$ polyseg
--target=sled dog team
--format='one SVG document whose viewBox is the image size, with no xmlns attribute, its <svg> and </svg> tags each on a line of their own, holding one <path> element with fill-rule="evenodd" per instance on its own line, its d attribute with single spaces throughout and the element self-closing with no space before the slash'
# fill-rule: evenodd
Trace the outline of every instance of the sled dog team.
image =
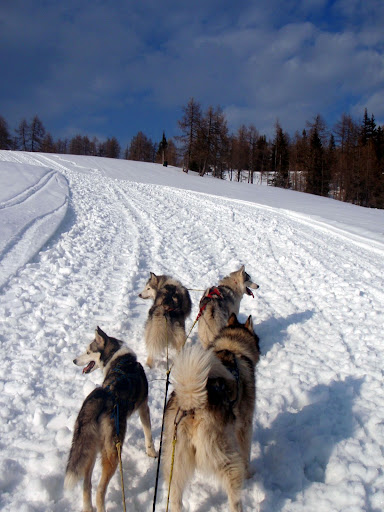
<svg viewBox="0 0 384 512">
<path fill-rule="evenodd" d="M 253 295 L 251 289 L 258 288 L 243 267 L 232 273 L 204 292 L 199 304 L 198 333 L 201 343 L 184 345 L 186 340 L 185 321 L 191 311 L 191 301 L 188 290 L 178 281 L 168 276 L 151 274 L 139 297 L 153 300 L 145 326 L 145 342 L 148 356 L 147 365 L 152 368 L 157 358 L 163 357 L 168 346 L 177 350 L 171 375 L 174 389 L 168 401 L 165 412 L 162 466 L 164 478 L 167 485 L 172 475 L 170 490 L 170 507 L 172 512 L 181 512 L 183 490 L 197 467 L 216 476 L 227 493 L 230 511 L 242 512 L 241 495 L 244 479 L 250 476 L 249 468 L 253 417 L 255 402 L 255 366 L 259 358 L 259 338 L 254 332 L 251 315 L 243 325 L 237 318 L 243 294 Z M 91 392 L 84 401 L 76 421 L 66 472 L 65 487 L 72 488 L 78 480 L 83 479 L 83 512 L 92 512 L 91 479 L 97 455 L 101 453 L 102 471 L 96 494 L 96 512 L 104 512 L 107 487 L 118 465 L 117 443 L 123 445 L 128 418 L 137 410 L 144 430 L 146 452 L 149 457 L 156 457 L 151 431 L 150 413 L 148 405 L 148 383 L 145 373 L 134 352 L 121 341 L 109 336 L 97 327 L 94 339 L 85 352 L 72 362 L 83 367 L 83 373 L 89 373 L 99 368 L 105 373 L 102 385 Z M 177 429 L 177 442 L 175 451 L 173 441 Z"/>
</svg>

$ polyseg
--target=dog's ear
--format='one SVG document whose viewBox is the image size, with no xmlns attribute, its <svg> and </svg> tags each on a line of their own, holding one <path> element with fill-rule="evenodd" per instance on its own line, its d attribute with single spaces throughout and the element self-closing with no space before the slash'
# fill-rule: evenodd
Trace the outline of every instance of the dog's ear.
<svg viewBox="0 0 384 512">
<path fill-rule="evenodd" d="M 239 324 L 237 317 L 235 313 L 232 313 L 228 320 L 227 325 L 228 327 L 240 325 Z"/>
<path fill-rule="evenodd" d="M 104 347 L 105 343 L 108 338 L 107 334 L 102 331 L 98 325 L 95 332 L 95 340 L 100 347 Z"/>
<path fill-rule="evenodd" d="M 153 283 L 155 285 L 159 284 L 158 283 L 158 276 L 152 272 L 150 272 L 150 279 L 151 283 Z"/>
<path fill-rule="evenodd" d="M 253 323 L 252 316 L 250 315 L 247 320 L 245 324 L 245 328 L 249 330 L 252 334 L 254 334 Z"/>
<path fill-rule="evenodd" d="M 231 276 L 242 278 L 245 272 L 245 266 L 243 265 L 240 267 L 241 268 L 230 273 Z"/>
</svg>

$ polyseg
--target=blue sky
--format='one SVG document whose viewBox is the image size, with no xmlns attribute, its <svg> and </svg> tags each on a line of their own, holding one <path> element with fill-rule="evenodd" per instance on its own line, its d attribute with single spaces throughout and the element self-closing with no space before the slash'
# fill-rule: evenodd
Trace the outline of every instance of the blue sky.
<svg viewBox="0 0 384 512">
<path fill-rule="evenodd" d="M 24 117 L 29 121 L 36 113 L 54 137 L 71 137 L 79 133 L 101 138 L 117 136 L 123 148 L 140 129 L 155 141 L 161 140 L 163 128 L 168 137 L 179 134 L 177 122 L 182 116 L 182 108 L 192 96 L 206 109 L 209 105 L 223 107 L 231 131 L 236 131 L 241 124 L 254 124 L 260 132 L 272 137 L 276 120 L 292 135 L 318 114 L 322 115 L 331 128 L 344 111 L 358 120 L 362 118 L 365 106 L 379 124 L 384 124 L 384 0 L 262 0 L 258 1 L 198 0 L 191 2 L 147 0 L 136 1 L 110 0 L 2 0 L 0 7 L 0 112 L 13 130 Z"/>
</svg>

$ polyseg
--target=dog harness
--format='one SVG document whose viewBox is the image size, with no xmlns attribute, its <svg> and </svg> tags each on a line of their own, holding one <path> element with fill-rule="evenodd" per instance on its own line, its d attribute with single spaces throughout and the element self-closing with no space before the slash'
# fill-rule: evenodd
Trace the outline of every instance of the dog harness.
<svg viewBox="0 0 384 512">
<path fill-rule="evenodd" d="M 199 313 L 196 320 L 198 320 L 207 306 L 211 299 L 222 299 L 223 297 L 218 287 L 212 287 L 211 289 L 210 287 L 208 294 L 201 299 L 200 304 L 200 308 Z"/>
</svg>

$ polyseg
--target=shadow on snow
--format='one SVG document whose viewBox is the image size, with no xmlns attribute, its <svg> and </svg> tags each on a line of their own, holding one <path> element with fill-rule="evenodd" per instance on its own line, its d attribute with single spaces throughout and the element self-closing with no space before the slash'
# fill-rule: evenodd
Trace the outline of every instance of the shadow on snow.
<svg viewBox="0 0 384 512">
<path fill-rule="evenodd" d="M 315 311 L 307 310 L 305 311 L 291 314 L 286 317 L 271 317 L 259 323 L 255 322 L 255 331 L 258 335 L 260 339 L 261 351 L 261 355 L 264 355 L 271 350 L 274 344 L 278 343 L 283 345 L 286 337 L 287 328 L 291 325 L 304 323 L 312 317 Z"/>
<path fill-rule="evenodd" d="M 318 384 L 309 393 L 309 400 L 313 402 L 296 412 L 281 412 L 273 422 L 270 428 L 259 428 L 256 421 L 254 429 L 254 440 L 260 441 L 261 449 L 261 456 L 251 465 L 256 469 L 255 478 L 262 482 L 267 496 L 260 506 L 260 512 L 275 512 L 280 511 L 287 499 L 294 500 L 296 495 L 302 492 L 314 482 L 325 482 L 327 466 L 332 452 L 337 444 L 353 435 L 355 421 L 352 410 L 354 399 L 359 393 L 363 380 L 349 377 L 342 381 L 335 381 L 328 385 Z"/>
</svg>

